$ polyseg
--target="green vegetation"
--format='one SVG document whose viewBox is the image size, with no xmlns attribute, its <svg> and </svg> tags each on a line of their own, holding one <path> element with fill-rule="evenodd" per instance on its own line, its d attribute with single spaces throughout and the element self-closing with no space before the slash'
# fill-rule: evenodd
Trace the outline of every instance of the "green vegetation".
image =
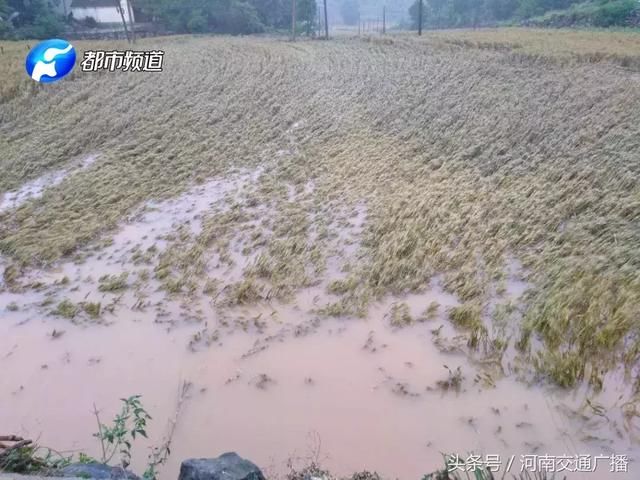
<svg viewBox="0 0 640 480">
<path fill-rule="evenodd" d="M 411 325 L 414 321 L 410 313 L 409 306 L 405 303 L 394 303 L 391 307 L 389 314 L 389 321 L 390 325 L 396 328 L 400 328 Z"/>
<path fill-rule="evenodd" d="M 99 278 L 99 291 L 104 292 L 119 292 L 127 289 L 128 285 L 127 281 L 129 276 L 128 272 L 124 272 L 118 275 L 105 275 Z"/>
<path fill-rule="evenodd" d="M 142 16 L 153 19 L 157 28 L 174 33 L 202 33 L 209 32 L 233 34 L 249 34 L 280 29 L 289 29 L 291 25 L 291 4 L 289 0 L 189 0 L 178 3 L 168 0 L 141 0 L 136 3 L 136 7 Z M 0 39 L 18 39 L 53 38 L 61 36 L 66 29 L 79 22 L 54 13 L 49 3 L 44 0 L 33 0 L 26 2 L 19 0 L 0 0 Z M 316 0 L 297 0 L 296 15 L 300 32 L 311 34 L 317 11 Z M 92 17 L 81 22 L 82 27 L 94 28 L 98 26 Z"/>
<path fill-rule="evenodd" d="M 422 314 L 419 319 L 419 320 L 423 321 L 427 321 L 435 319 L 437 317 L 440 306 L 440 304 L 436 301 L 432 301 Z"/>
<path fill-rule="evenodd" d="M 632 26 L 633 16 L 640 12 L 640 4 L 635 0 L 617 0 L 607 1 L 600 0 L 588 2 L 573 4 L 568 8 L 564 10 L 551 10 L 540 16 L 531 18 L 527 23 L 531 25 L 549 27 L 570 27 L 568 26 L 595 27 Z"/>
<path fill-rule="evenodd" d="M 58 304 L 56 308 L 52 313 L 52 314 L 60 316 L 68 319 L 72 319 L 76 316 L 79 311 L 79 307 L 68 299 L 65 299 Z"/>
<path fill-rule="evenodd" d="M 584 2 L 579 0 L 424 0 L 423 26 L 434 28 L 443 28 L 486 25 L 494 25 L 499 22 L 523 22 L 528 25 L 563 27 L 578 26 L 608 27 L 613 26 L 632 26 L 636 20 L 635 16 L 640 10 L 640 6 L 636 0 L 595 0 Z M 418 0 L 410 7 L 410 13 L 414 27 L 418 25 Z"/>
<path fill-rule="evenodd" d="M 141 0 L 137 5 L 147 14 L 157 19 L 164 27 L 173 32 L 180 33 L 191 33 L 210 32 L 240 34 L 246 34 L 263 32 L 267 29 L 286 29 L 291 27 L 291 3 L 284 0 L 192 0 L 184 1 L 178 4 L 168 0 Z M 296 11 L 296 17 L 305 30 L 309 30 L 316 14 L 317 9 L 315 0 L 297 0 Z"/>
<path fill-rule="evenodd" d="M 94 413 L 98 424 L 98 432 L 93 435 L 99 439 L 101 447 L 101 463 L 109 464 L 117 453 L 120 457 L 120 464 L 125 470 L 131 464 L 131 450 L 137 435 L 147 438 L 146 428 L 147 422 L 151 417 L 146 411 L 141 403 L 139 394 L 131 397 L 121 399 L 123 405 L 119 414 L 116 415 L 111 426 L 106 425 L 101 423 L 97 409 Z"/>
<path fill-rule="evenodd" d="M 11 448 L 0 450 L 0 472 L 16 473 L 21 474 L 49 474 L 67 465 L 71 462 L 71 457 L 66 457 L 54 450 L 39 445 L 29 440 L 25 440 L 20 437 L 14 437 L 16 442 Z M 12 437 L 3 437 L 4 442 Z"/>
<path fill-rule="evenodd" d="M 100 317 L 101 311 L 101 303 L 83 302 L 82 307 L 85 313 L 90 317 L 95 319 L 96 318 Z"/>
<path fill-rule="evenodd" d="M 101 422 L 98 410 L 94 407 L 94 413 L 98 427 L 98 432 L 93 435 L 100 441 L 101 457 L 97 460 L 81 451 L 78 455 L 78 463 L 98 463 L 109 464 L 117 455 L 119 466 L 127 470 L 131 462 L 133 445 L 137 437 L 147 437 L 146 426 L 151 417 L 142 403 L 140 394 L 125 398 L 121 399 L 122 405 L 121 410 L 115 417 L 111 425 L 106 425 Z M 0 452 L 0 472 L 60 476 L 59 470 L 73 462 L 73 455 L 66 457 L 54 450 L 34 444 L 32 441 L 13 436 L 1 437 L 2 441 L 12 441 L 16 443 L 8 447 L 4 445 Z M 142 476 L 146 480 L 156 480 L 158 473 L 158 467 L 165 463 L 170 453 L 169 448 L 171 437 L 160 447 L 154 447 L 148 457 L 147 468 Z M 186 382 L 183 387 L 183 395 L 189 387 Z"/>
<path fill-rule="evenodd" d="M 0 0 L 0 39 L 29 38 L 54 38 L 59 37 L 64 28 L 64 24 L 62 18 L 54 14 L 49 5 L 45 0 L 32 0 L 25 2 L 18 0 Z"/>
</svg>

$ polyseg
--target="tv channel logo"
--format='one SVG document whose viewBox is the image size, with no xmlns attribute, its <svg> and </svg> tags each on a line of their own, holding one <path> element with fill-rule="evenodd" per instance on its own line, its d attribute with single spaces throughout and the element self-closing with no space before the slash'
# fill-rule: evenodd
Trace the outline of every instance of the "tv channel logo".
<svg viewBox="0 0 640 480">
<path fill-rule="evenodd" d="M 65 40 L 57 39 L 49 39 L 41 42 L 31 49 L 26 58 L 25 66 L 28 74 L 33 80 L 43 83 L 52 83 L 59 80 L 68 74 L 73 70 L 76 59 L 76 52 L 73 46 Z"/>
</svg>

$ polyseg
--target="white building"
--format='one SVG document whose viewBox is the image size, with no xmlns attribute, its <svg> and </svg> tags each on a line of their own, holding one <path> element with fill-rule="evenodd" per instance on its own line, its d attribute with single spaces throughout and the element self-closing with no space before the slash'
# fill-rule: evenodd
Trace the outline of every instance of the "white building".
<svg viewBox="0 0 640 480">
<path fill-rule="evenodd" d="M 71 5 L 71 12 L 75 20 L 82 20 L 90 17 L 99 23 L 122 23 L 122 18 L 119 8 L 123 11 L 125 20 L 129 23 L 136 21 L 132 9 L 126 0 L 72 0 Z"/>
</svg>

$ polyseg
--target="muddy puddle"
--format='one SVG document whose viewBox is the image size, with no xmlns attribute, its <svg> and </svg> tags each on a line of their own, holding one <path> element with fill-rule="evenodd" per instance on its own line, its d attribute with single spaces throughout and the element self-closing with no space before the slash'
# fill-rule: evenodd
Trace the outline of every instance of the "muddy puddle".
<svg viewBox="0 0 640 480">
<path fill-rule="evenodd" d="M 99 158 L 99 154 L 93 154 L 74 161 L 67 168 L 56 171 L 50 172 L 25 184 L 18 189 L 0 195 L 0 213 L 13 209 L 18 207 L 28 200 L 38 198 L 42 196 L 46 188 L 52 187 L 61 183 L 65 178 L 89 167 Z"/>
<path fill-rule="evenodd" d="M 261 172 L 238 172 L 227 180 L 215 180 L 196 187 L 177 199 L 149 204 L 131 216 L 107 242 L 86 248 L 76 260 L 67 260 L 46 271 L 25 271 L 19 288 L 0 289 L 0 424 L 6 432 L 31 438 L 62 451 L 99 455 L 93 406 L 97 406 L 105 423 L 117 412 L 119 398 L 139 393 L 154 419 L 149 430 L 150 441 L 134 446 L 134 471 L 144 471 L 149 446 L 163 442 L 169 420 L 175 417 L 180 389 L 186 381 L 191 389 L 180 410 L 169 462 L 161 469 L 161 479 L 177 478 L 180 463 L 185 457 L 210 457 L 234 450 L 257 463 L 274 477 L 284 474 L 290 462 L 301 467 L 315 460 L 339 475 L 374 469 L 387 478 L 415 479 L 442 466 L 442 452 L 500 454 L 505 465 L 515 455 L 511 473 L 519 473 L 522 455 L 629 455 L 631 473 L 609 473 L 609 462 L 602 460 L 595 474 L 569 474 L 569 478 L 637 478 L 638 447 L 626 427 L 619 409 L 627 392 L 621 373 L 607 376 L 603 393 L 596 395 L 581 387 L 570 393 L 517 381 L 508 363 L 490 368 L 465 354 L 465 342 L 446 319 L 446 309 L 459 304 L 455 297 L 443 291 L 438 276 L 422 292 L 372 303 L 365 318 L 328 318 L 318 313 L 322 306 L 336 299 L 326 292 L 327 280 L 339 277 L 346 257 L 356 258 L 366 213 L 363 204 L 351 209 L 342 231 L 334 235 L 325 278 L 288 301 L 265 300 L 222 308 L 207 295 L 169 295 L 149 273 L 154 264 L 131 259 L 139 253 L 164 249 L 171 241 L 171 233 L 185 224 L 190 235 L 199 235 L 206 214 L 223 211 L 257 180 Z M 207 275 L 225 280 L 238 278 L 256 257 L 242 254 L 232 245 L 233 266 L 207 265 Z M 513 261 L 503 299 L 516 301 L 527 288 L 517 277 L 518 263 Z M 399 327 L 390 320 L 400 304 L 416 322 Z M 300 188 L 300 195 L 313 195 L 313 185 Z M 287 200 L 295 202 L 296 192 L 288 191 Z"/>
</svg>

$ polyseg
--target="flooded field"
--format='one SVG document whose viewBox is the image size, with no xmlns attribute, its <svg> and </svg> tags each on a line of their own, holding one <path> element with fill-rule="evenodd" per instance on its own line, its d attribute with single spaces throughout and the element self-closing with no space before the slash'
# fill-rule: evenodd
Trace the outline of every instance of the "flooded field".
<svg viewBox="0 0 640 480">
<path fill-rule="evenodd" d="M 499 360 L 474 357 L 466 337 L 453 327 L 446 314 L 461 304 L 455 295 L 444 292 L 439 275 L 419 292 L 398 296 L 386 296 L 370 305 L 363 316 L 327 315 L 327 309 L 339 297 L 328 287 L 358 255 L 366 210 L 363 206 L 338 219 L 328 249 L 327 269 L 313 285 L 299 290 L 285 301 L 261 296 L 248 303 L 219 300 L 256 262 L 257 254 L 241 253 L 244 243 L 238 238 L 228 248 L 230 261 L 221 262 L 219 253 L 205 269 L 208 277 L 227 285 L 213 295 L 203 283 L 190 296 L 172 295 L 147 271 L 152 260 L 170 250 L 178 239 L 201 235 L 208 217 L 229 212 L 231 205 L 256 192 L 264 169 L 211 180 L 172 200 L 147 204 L 129 218 L 107 242 L 79 252 L 76 259 L 47 268 L 23 271 L 20 286 L 6 287 L 0 298 L 3 320 L 0 326 L 1 401 L 0 424 L 11 431 L 63 451 L 96 454 L 94 404 L 108 417 L 115 413 L 118 398 L 140 393 L 154 419 L 150 441 L 134 455 L 134 465 L 143 470 L 149 444 L 161 443 L 168 421 L 175 416 L 181 385 L 189 384 L 188 396 L 180 410 L 170 461 L 162 469 L 162 478 L 175 478 L 182 458 L 213 455 L 235 449 L 278 477 L 294 466 L 316 461 L 341 475 L 369 468 L 389 478 L 413 479 L 442 465 L 441 452 L 500 454 L 506 463 L 515 454 L 514 473 L 520 470 L 521 455 L 626 455 L 634 462 L 638 456 L 620 408 L 631 392 L 617 372 L 608 376 L 603 394 L 594 396 L 587 386 L 569 392 L 524 382 L 516 358 L 510 352 Z M 517 303 L 527 289 L 521 266 L 514 259 L 506 267 L 506 284 L 490 304 L 490 310 Z M 246 212 L 261 212 L 262 223 L 272 215 L 263 206 L 245 206 Z M 286 202 L 305 204 L 292 187 L 287 190 Z M 598 478 L 609 478 L 601 463 Z"/>
<path fill-rule="evenodd" d="M 96 429 L 92 408 L 94 403 L 106 413 L 115 414 L 116 398 L 139 392 L 154 418 L 151 440 L 161 441 L 165 421 L 173 416 L 181 381 L 193 382 L 192 392 L 180 416 L 171 459 L 163 471 L 163 478 L 176 478 L 181 459 L 194 456 L 211 456 L 227 450 L 236 450 L 272 472 L 282 474 L 290 457 L 299 465 L 316 458 L 340 475 L 368 468 L 390 477 L 415 478 L 441 464 L 440 451 L 483 452 L 507 456 L 525 454 L 567 454 L 638 453 L 625 438 L 618 438 L 611 421 L 604 418 L 573 419 L 571 414 L 583 407 L 585 396 L 561 394 L 516 383 L 513 379 L 499 379 L 491 389 L 473 381 L 479 371 L 460 356 L 442 354 L 433 344 L 433 335 L 425 325 L 394 333 L 378 314 L 365 320 L 327 321 L 311 329 L 303 323 L 304 334 L 290 334 L 278 339 L 266 350 L 244 359 L 258 336 L 237 332 L 194 354 L 185 347 L 197 328 L 182 327 L 168 333 L 148 318 L 120 319 L 115 325 L 86 328 L 62 326 L 35 320 L 22 326 L 2 327 L 3 354 L 2 403 L 1 423 L 12 430 L 63 450 L 81 450 L 98 455 L 98 446 L 92 436 Z M 443 392 L 438 383 L 449 378 L 444 362 L 453 370 L 460 366 L 464 377 L 459 391 Z M 136 466 L 143 468 L 147 453 L 141 446 Z M 65 328 L 62 337 L 52 340 L 50 334 L 53 328 Z M 603 468 L 597 478 L 625 478 L 622 474 L 607 475 Z M 295 325 L 295 318 L 282 318 L 286 325 Z"/>
<path fill-rule="evenodd" d="M 0 102 L 0 432 L 28 437 L 59 451 L 100 455 L 94 406 L 106 424 L 120 408 L 120 398 L 138 394 L 152 417 L 148 440 L 135 441 L 132 468 L 142 474 L 150 449 L 171 437 L 171 453 L 158 478 L 174 480 L 182 459 L 234 450 L 259 464 L 273 479 L 316 461 L 341 477 L 362 470 L 378 471 L 386 479 L 412 480 L 443 466 L 442 453 L 498 455 L 519 474 L 523 455 L 600 457 L 596 473 L 566 473 L 570 479 L 637 479 L 640 457 L 640 162 L 640 76 L 613 51 L 634 52 L 636 37 L 612 44 L 606 54 L 585 55 L 581 36 L 553 33 L 564 47 L 543 57 L 523 32 L 522 47 L 479 40 L 456 41 L 451 32 L 418 39 L 402 36 L 291 43 L 274 39 L 170 37 L 140 40 L 140 46 L 165 49 L 166 67 L 161 74 L 71 75 L 53 89 L 25 90 Z M 627 473 L 610 473 L 610 455 L 627 456 Z"/>
</svg>

